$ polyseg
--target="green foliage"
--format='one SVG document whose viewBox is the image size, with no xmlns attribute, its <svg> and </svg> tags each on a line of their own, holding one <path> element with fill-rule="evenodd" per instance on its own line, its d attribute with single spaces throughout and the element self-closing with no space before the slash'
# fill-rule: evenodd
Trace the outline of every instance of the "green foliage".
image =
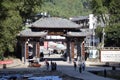
<svg viewBox="0 0 120 80">
<path fill-rule="evenodd" d="M 25 20 L 31 16 L 32 14 L 33 12 L 34 14 L 34 10 L 36 6 L 41 6 L 42 2 L 42 0 L 0 0 L 0 56 L 4 54 L 7 50 L 8 53 L 10 51 L 14 51 L 14 48 L 16 44 L 16 37 L 18 33 L 22 30 L 22 28 L 24 25 Z"/>
<path fill-rule="evenodd" d="M 30 18 L 30 16 L 34 15 L 35 13 L 36 6 L 37 7 L 41 7 L 42 2 L 43 4 L 42 0 L 17 0 L 18 4 L 17 8 L 19 11 L 21 16 L 24 20 Z"/>
<path fill-rule="evenodd" d="M 17 35 L 19 30 L 20 30 L 20 25 L 22 24 L 22 20 L 20 16 L 18 11 L 15 11 L 15 9 L 16 5 L 14 4 L 12 4 L 12 2 L 8 0 L 5 1 L 3 1 L 1 5 L 3 7 L 1 8 L 2 12 L 0 18 L 1 21 L 0 22 L 1 25 L 0 26 L 1 27 L 0 30 L 0 36 L 1 34 L 0 41 L 0 48 L 1 46 L 0 54 L 4 54 L 4 53 L 8 48 L 9 51 L 13 51 L 15 49 L 13 48 L 15 44 L 15 40 L 16 36 Z"/>
<path fill-rule="evenodd" d="M 98 15 L 98 21 L 100 21 L 100 17 L 104 23 L 105 25 L 107 22 L 106 23 L 107 19 L 105 15 L 106 14 L 108 14 L 108 9 L 105 4 L 105 1 L 103 0 L 92 0 L 91 4 L 93 5 L 91 5 L 92 11 L 97 17 Z M 106 3 L 107 3 L 107 2 L 106 1 Z"/>
<path fill-rule="evenodd" d="M 103 33 L 102 34 L 103 28 L 99 26 L 98 26 L 95 31 L 96 35 L 100 38 L 100 43 L 102 41 L 102 37 Z"/>
<path fill-rule="evenodd" d="M 119 31 L 120 29 L 120 23 L 119 25 L 120 19 L 120 3 L 119 5 L 120 1 L 120 0 L 92 0 L 92 9 L 94 14 L 97 14 L 95 15 L 99 17 L 97 18 L 102 18 L 102 19 L 104 23 L 104 25 L 105 23 L 107 27 L 106 28 L 105 32 L 106 34 L 105 38 L 106 38 L 105 40 L 106 46 L 120 46 L 119 42 L 120 40 L 120 35 L 119 37 L 120 33 Z M 99 35 L 99 31 L 97 30 L 98 35 Z"/>
<path fill-rule="evenodd" d="M 120 3 L 119 5 L 120 1 L 120 0 L 111 0 L 111 2 L 109 6 L 110 19 L 110 23 L 112 23 L 111 26 L 114 22 L 115 24 L 120 22 Z"/>
<path fill-rule="evenodd" d="M 120 42 L 119 44 L 120 38 L 120 24 L 114 24 L 116 25 L 108 26 L 105 28 L 106 35 L 104 36 L 106 37 L 105 42 L 106 44 L 104 45 L 108 46 L 112 46 L 117 47 L 115 46 L 120 47 Z"/>
<path fill-rule="evenodd" d="M 102 17 L 102 18 L 105 24 L 106 23 L 107 23 L 106 19 L 103 17 L 106 17 L 105 14 L 109 15 L 109 22 L 108 20 L 109 24 L 113 25 L 111 24 L 115 23 L 119 23 L 120 21 L 120 8 L 119 10 L 120 6 L 120 3 L 119 5 L 120 1 L 120 0 L 92 0 L 92 9 L 93 13 L 100 17 Z"/>
<path fill-rule="evenodd" d="M 39 9 L 39 7 L 37 12 L 48 12 L 51 16 L 55 16 L 56 18 L 56 16 L 68 18 L 73 16 L 88 15 L 90 13 L 90 9 L 88 7 L 88 1 L 78 0 L 49 0 L 47 1 L 45 0 L 45 3 L 43 4 L 41 9 Z"/>
</svg>

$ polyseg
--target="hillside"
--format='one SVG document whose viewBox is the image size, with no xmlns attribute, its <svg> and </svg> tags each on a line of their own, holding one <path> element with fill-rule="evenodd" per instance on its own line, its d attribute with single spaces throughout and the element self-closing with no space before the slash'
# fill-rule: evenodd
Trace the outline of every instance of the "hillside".
<svg viewBox="0 0 120 80">
<path fill-rule="evenodd" d="M 52 16 L 58 16 L 68 18 L 74 16 L 78 16 L 89 15 L 87 14 L 91 13 L 90 6 L 89 8 L 90 4 L 89 6 L 89 0 L 44 0 L 44 4 L 42 5 L 41 9 L 40 9 L 36 12 L 46 12 L 50 14 Z"/>
</svg>

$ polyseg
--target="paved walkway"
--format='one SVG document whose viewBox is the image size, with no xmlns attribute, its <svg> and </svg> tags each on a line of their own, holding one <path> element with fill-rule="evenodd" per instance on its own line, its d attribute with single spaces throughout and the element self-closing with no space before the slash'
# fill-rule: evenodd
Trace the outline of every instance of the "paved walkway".
<svg viewBox="0 0 120 80">
<path fill-rule="evenodd" d="M 113 79 L 107 78 L 95 75 L 89 72 L 90 71 L 95 71 L 107 69 L 112 69 L 107 67 L 106 68 L 104 67 L 105 68 L 101 67 L 91 67 L 88 65 L 87 65 L 86 70 L 81 73 L 79 71 L 77 67 L 77 70 L 74 70 L 73 63 L 66 62 L 62 61 L 56 61 L 58 67 L 57 68 L 58 71 L 62 71 L 61 72 L 73 77 L 79 78 L 85 80 L 115 80 Z M 21 70 L 16 68 L 22 68 L 21 69 L 23 68 L 26 69 L 27 68 L 28 70 L 31 70 L 35 68 L 29 68 L 26 67 L 28 66 L 21 64 L 23 65 L 18 64 L 20 65 L 16 64 L 18 65 L 13 64 L 15 65 L 12 67 L 11 65 L 9 68 L 13 68 L 14 67 L 15 68 L 18 70 Z M 40 62 L 40 64 L 42 64 L 41 68 L 38 69 L 40 70 L 46 70 L 44 62 Z M 0 69 L 1 72 L 3 70 L 1 69 Z M 90 63 L 86 63 L 88 64 Z"/>
<path fill-rule="evenodd" d="M 87 67 L 85 71 L 84 72 L 83 70 L 81 74 L 78 69 L 76 70 L 75 71 L 72 63 L 71 64 L 66 62 L 57 62 L 59 65 L 58 70 L 59 70 L 68 75 L 73 77 L 80 78 L 84 80 L 115 80 L 113 79 L 107 78 L 95 75 L 87 71 L 90 71 L 94 69 L 94 71 L 98 70 L 96 71 L 100 70 L 104 70 L 105 69 L 101 67 L 100 69 L 98 68 Z M 67 64 L 65 66 L 61 66 L 64 64 Z M 108 69 L 109 69 L 109 68 L 108 67 Z"/>
</svg>

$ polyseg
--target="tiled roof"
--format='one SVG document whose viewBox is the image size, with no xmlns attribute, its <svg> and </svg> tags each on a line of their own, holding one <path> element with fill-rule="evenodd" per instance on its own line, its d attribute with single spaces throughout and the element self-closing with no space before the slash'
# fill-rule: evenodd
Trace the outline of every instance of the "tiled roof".
<svg viewBox="0 0 120 80">
<path fill-rule="evenodd" d="M 22 31 L 21 31 L 19 35 L 17 36 L 24 37 L 43 37 L 47 35 L 47 32 L 34 32 L 30 30 L 32 29 L 27 29 Z"/>
<path fill-rule="evenodd" d="M 91 33 L 91 32 L 84 31 L 82 32 L 67 32 L 67 36 L 72 37 L 85 37 L 92 34 Z"/>
<path fill-rule="evenodd" d="M 80 28 L 80 25 L 77 24 L 67 19 L 60 18 L 56 17 L 50 17 L 48 18 L 42 18 L 38 20 L 32 24 L 31 23 L 31 27 L 42 28 Z"/>
<path fill-rule="evenodd" d="M 77 17 L 71 17 L 70 20 L 73 21 L 85 20 L 89 19 L 89 16 L 79 16 Z"/>
</svg>

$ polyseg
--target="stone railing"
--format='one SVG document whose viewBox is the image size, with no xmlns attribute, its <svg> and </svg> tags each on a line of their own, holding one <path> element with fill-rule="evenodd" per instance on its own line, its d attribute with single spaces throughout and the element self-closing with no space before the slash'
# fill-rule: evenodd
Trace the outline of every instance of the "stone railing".
<svg viewBox="0 0 120 80">
<path fill-rule="evenodd" d="M 120 50 L 120 47 L 105 47 L 103 48 L 101 49 L 103 50 Z"/>
</svg>

